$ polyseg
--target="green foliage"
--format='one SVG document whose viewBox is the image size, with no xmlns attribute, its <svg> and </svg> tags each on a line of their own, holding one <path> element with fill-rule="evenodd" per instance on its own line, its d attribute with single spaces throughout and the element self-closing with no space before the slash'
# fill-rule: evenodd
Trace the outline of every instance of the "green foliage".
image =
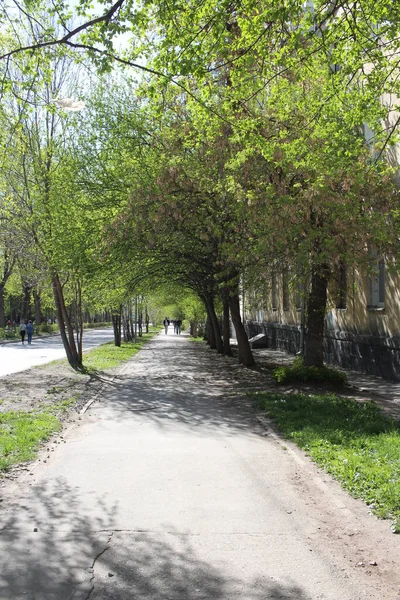
<svg viewBox="0 0 400 600">
<path fill-rule="evenodd" d="M 19 337 L 19 331 L 17 331 L 17 328 L 10 328 L 12 329 L 5 327 L 7 328 L 0 328 L 0 338 L 1 340 L 8 339 L 18 339 Z"/>
<path fill-rule="evenodd" d="M 89 323 L 84 323 L 83 326 L 84 329 L 98 329 L 107 328 L 111 327 L 112 324 L 108 322 L 91 322 Z"/>
<path fill-rule="evenodd" d="M 347 377 L 345 373 L 329 367 L 325 366 L 320 367 L 304 365 L 302 357 L 296 357 L 292 366 L 288 367 L 279 367 L 274 370 L 273 377 L 278 384 L 284 385 L 290 382 L 303 382 L 301 383 L 315 382 L 328 383 L 337 386 L 343 386 L 347 381 Z"/>
<path fill-rule="evenodd" d="M 262 393 L 255 395 L 258 404 L 275 422 L 281 432 L 309 454 L 316 463 L 341 482 L 344 488 L 354 496 L 364 500 L 379 517 L 393 519 L 392 530 L 398 532 L 400 520 L 400 424 L 382 413 L 377 405 L 372 402 L 360 402 L 335 395 L 319 395 Z"/>
<path fill-rule="evenodd" d="M 53 324 L 43 323 L 39 325 L 34 327 L 34 331 L 37 335 L 54 333 L 58 333 L 59 332 L 59 328 L 57 324 Z"/>
</svg>

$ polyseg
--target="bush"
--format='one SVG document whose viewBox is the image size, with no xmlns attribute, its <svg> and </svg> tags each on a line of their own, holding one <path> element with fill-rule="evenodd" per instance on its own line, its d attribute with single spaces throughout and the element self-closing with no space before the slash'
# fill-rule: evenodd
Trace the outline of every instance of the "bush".
<svg viewBox="0 0 400 600">
<path fill-rule="evenodd" d="M 6 327 L 7 328 L 0 328 L 0 340 L 7 339 L 15 339 L 19 338 L 19 330 L 15 327 L 10 328 Z"/>
<path fill-rule="evenodd" d="M 57 324 L 55 324 L 41 323 L 40 325 L 36 326 L 34 326 L 34 329 L 35 333 L 39 335 L 43 333 L 57 333 L 59 332 L 59 328 Z"/>
<path fill-rule="evenodd" d="M 91 329 L 100 328 L 111 327 L 113 323 L 109 322 L 91 322 L 89 323 L 84 323 L 83 326 L 84 329 Z"/>
<path fill-rule="evenodd" d="M 298 356 L 291 367 L 279 367 L 273 371 L 273 377 L 277 383 L 283 385 L 287 383 L 295 381 L 304 383 L 311 382 L 320 382 L 333 384 L 337 386 L 341 386 L 348 382 L 346 374 L 329 367 L 325 366 L 320 367 L 304 365 L 303 358 Z"/>
</svg>

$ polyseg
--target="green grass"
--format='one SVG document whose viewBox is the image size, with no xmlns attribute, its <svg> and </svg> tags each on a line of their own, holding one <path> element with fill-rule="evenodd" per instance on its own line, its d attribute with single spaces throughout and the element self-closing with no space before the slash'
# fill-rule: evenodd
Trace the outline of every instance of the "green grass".
<svg viewBox="0 0 400 600">
<path fill-rule="evenodd" d="M 151 331 L 147 334 L 143 333 L 142 337 L 137 337 L 136 343 L 132 342 L 122 342 L 120 347 L 115 346 L 113 341 L 93 349 L 84 354 L 83 360 L 85 369 L 89 372 L 94 371 L 103 371 L 112 369 L 127 361 L 133 356 L 138 353 L 145 343 L 147 342 L 158 333 L 158 331 Z"/>
<path fill-rule="evenodd" d="M 373 402 L 363 403 L 331 394 L 321 395 L 263 393 L 255 394 L 258 404 L 274 421 L 281 432 L 309 454 L 316 463 L 341 482 L 342 486 L 355 497 L 363 499 L 380 518 L 392 519 L 392 530 L 400 534 L 400 423 L 382 413 Z"/>
<path fill-rule="evenodd" d="M 299 382 L 304 383 L 313 382 L 333 384 L 338 387 L 344 385 L 347 381 L 347 377 L 345 373 L 329 367 L 325 366 L 318 367 L 314 366 L 305 366 L 302 357 L 297 357 L 294 361 L 292 366 L 288 367 L 283 366 L 275 369 L 273 373 L 273 376 L 276 382 L 283 385 L 292 382 Z"/>
<path fill-rule="evenodd" d="M 0 413 L 0 473 L 7 471 L 15 464 L 31 460 L 35 457 L 40 444 L 61 428 L 61 423 L 55 415 L 47 411 L 38 412 L 9 411 L 4 413 Z"/>
<path fill-rule="evenodd" d="M 203 342 L 204 340 L 204 338 L 202 337 L 198 337 L 190 336 L 189 339 L 190 341 L 195 342 Z"/>
<path fill-rule="evenodd" d="M 0 474 L 9 471 L 11 467 L 19 463 L 29 461 L 35 458 L 41 443 L 49 439 L 52 434 L 60 430 L 62 426 L 59 418 L 60 414 L 64 413 L 70 409 L 76 403 L 77 397 L 73 396 L 47 407 L 39 407 L 35 410 L 31 412 L 11 410 L 0 414 Z"/>
</svg>

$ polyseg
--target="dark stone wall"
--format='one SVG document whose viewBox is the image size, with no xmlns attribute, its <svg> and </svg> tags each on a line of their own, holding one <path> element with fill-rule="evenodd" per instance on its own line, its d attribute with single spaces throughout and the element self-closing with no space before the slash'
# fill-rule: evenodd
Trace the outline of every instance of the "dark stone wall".
<svg viewBox="0 0 400 600">
<path fill-rule="evenodd" d="M 265 333 L 268 337 L 268 347 L 275 350 L 281 350 L 290 354 L 296 354 L 300 348 L 300 327 L 292 325 L 285 325 L 277 323 L 261 323 L 249 321 L 245 324 L 249 339 L 260 333 Z"/>
<path fill-rule="evenodd" d="M 359 334 L 335 330 L 327 330 L 324 339 L 324 358 L 326 363 L 378 376 L 395 381 L 400 381 L 400 338 L 388 338 L 377 336 Z M 250 321 L 245 324 L 250 338 L 262 332 L 268 336 L 268 347 L 272 349 L 281 350 L 291 354 L 296 354 L 300 349 L 300 327 L 293 325 L 284 325 L 276 323 L 259 323 Z"/>
</svg>

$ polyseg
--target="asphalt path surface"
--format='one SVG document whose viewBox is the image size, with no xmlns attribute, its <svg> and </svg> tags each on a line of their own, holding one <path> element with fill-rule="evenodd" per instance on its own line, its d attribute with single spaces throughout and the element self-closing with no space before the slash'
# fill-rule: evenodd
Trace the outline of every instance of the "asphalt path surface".
<svg viewBox="0 0 400 600">
<path fill-rule="evenodd" d="M 26 339 L 24 345 L 20 342 L 10 342 L 0 345 L 0 376 L 6 375 L 23 371 L 31 367 L 48 363 L 54 360 L 65 358 L 66 354 L 62 342 L 60 334 L 46 337 L 33 337 L 32 344 L 28 345 Z M 84 330 L 83 339 L 83 351 L 87 350 L 113 340 L 113 330 L 111 329 L 90 329 Z"/>
<path fill-rule="evenodd" d="M 174 336 L 171 327 L 168 335 L 159 334 L 107 385 L 98 401 L 64 433 L 63 438 L 48 443 L 34 469 L 8 489 L 0 508 L 0 600 L 201 600 L 346 600 L 398 598 L 379 588 L 375 579 L 348 561 L 358 561 L 354 547 L 347 555 L 349 544 L 359 544 L 367 553 L 366 538 L 356 542 L 365 521 L 358 521 L 359 502 L 349 506 L 345 492 L 319 479 L 318 470 L 259 423 L 251 403 L 241 390 L 257 383 L 257 375 L 204 347 L 189 341 L 185 336 Z M 376 522 L 364 512 L 368 532 Z"/>
</svg>

